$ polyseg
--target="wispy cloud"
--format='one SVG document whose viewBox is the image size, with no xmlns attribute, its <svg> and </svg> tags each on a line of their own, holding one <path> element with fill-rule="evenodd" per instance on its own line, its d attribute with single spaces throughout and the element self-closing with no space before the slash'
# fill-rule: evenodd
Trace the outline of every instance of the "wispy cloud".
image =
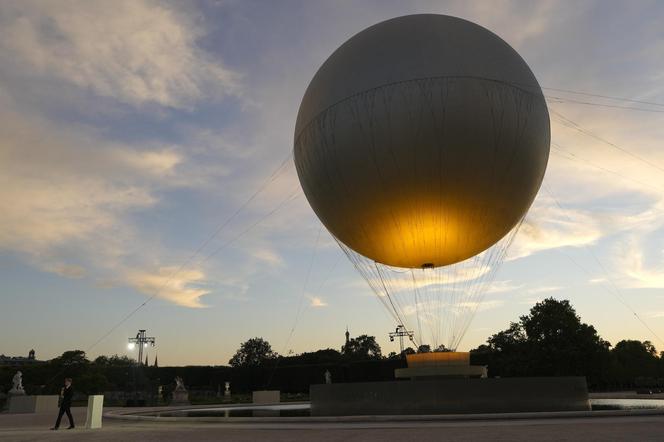
<svg viewBox="0 0 664 442">
<path fill-rule="evenodd" d="M 565 287 L 559 286 L 541 286 L 539 287 L 535 287 L 527 290 L 527 293 L 532 294 L 548 293 L 551 292 L 558 291 L 564 288 Z"/>
<path fill-rule="evenodd" d="M 4 4 L 0 16 L 0 44 L 3 64 L 11 63 L 18 69 L 31 75 L 56 79 L 133 106 L 149 103 L 178 108 L 189 106 L 200 99 L 238 92 L 238 74 L 227 68 L 200 49 L 196 43 L 201 36 L 202 27 L 195 17 L 167 3 L 148 0 L 122 0 L 110 2 L 93 2 L 81 0 L 66 0 L 52 3 L 27 0 Z"/>
<path fill-rule="evenodd" d="M 205 307 L 200 298 L 209 293 L 209 290 L 197 286 L 205 282 L 205 276 L 200 270 L 182 270 L 177 273 L 178 267 L 163 267 L 154 272 L 138 271 L 130 271 L 127 276 L 128 282 L 140 291 L 150 296 L 156 295 L 158 297 L 175 303 L 182 306 L 193 308 L 200 308 Z"/>
<path fill-rule="evenodd" d="M 524 287 L 524 284 L 518 284 L 513 281 L 509 280 L 505 280 L 501 281 L 496 281 L 492 282 L 488 288 L 485 293 L 488 294 L 496 294 L 510 292 L 518 290 Z"/>
<path fill-rule="evenodd" d="M 589 211 L 573 210 L 567 210 L 558 206 L 555 201 L 545 195 L 540 195 L 531 208 L 515 239 L 508 253 L 508 259 L 516 259 L 525 257 L 537 252 L 556 248 L 572 246 L 576 247 L 592 244 L 601 238 L 603 232 L 599 221 Z"/>
<path fill-rule="evenodd" d="M 328 305 L 322 298 L 315 296 L 311 296 L 309 297 L 310 301 L 310 306 L 313 307 L 319 308 L 320 307 L 327 307 Z"/>
<path fill-rule="evenodd" d="M 619 250 L 616 260 L 622 271 L 623 276 L 620 280 L 621 285 L 626 287 L 641 288 L 664 288 L 664 272 L 662 269 L 662 263 L 664 263 L 664 255 L 660 250 L 660 253 L 652 258 L 649 264 L 646 259 L 646 249 L 640 240 L 635 236 L 630 236 L 630 238 L 618 245 Z"/>
</svg>

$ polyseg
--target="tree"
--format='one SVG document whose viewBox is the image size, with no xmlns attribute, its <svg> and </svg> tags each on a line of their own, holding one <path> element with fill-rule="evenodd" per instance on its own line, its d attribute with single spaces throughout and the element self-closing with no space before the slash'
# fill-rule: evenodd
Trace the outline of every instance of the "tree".
<svg viewBox="0 0 664 442">
<path fill-rule="evenodd" d="M 407 355 L 411 354 L 415 354 L 416 352 L 412 347 L 408 347 L 404 349 L 404 350 L 401 354 L 402 357 L 404 357 Z"/>
<path fill-rule="evenodd" d="M 426 344 L 423 344 L 417 347 L 417 353 L 429 353 L 431 352 L 431 348 L 430 345 Z"/>
<path fill-rule="evenodd" d="M 374 336 L 362 335 L 355 338 L 350 339 L 347 344 L 343 345 L 341 353 L 347 357 L 357 359 L 381 359 L 381 349 Z"/>
<path fill-rule="evenodd" d="M 510 324 L 509 328 L 490 337 L 487 342 L 488 348 L 478 348 L 474 353 L 476 361 L 480 355 L 483 361 L 488 361 L 490 372 L 504 376 L 548 376 L 585 375 L 594 382 L 600 382 L 605 378 L 609 355 L 609 343 L 603 340 L 592 326 L 582 323 L 574 309 L 567 300 L 558 301 L 551 297 L 535 304 L 528 315 L 521 316 L 518 322 Z"/>
<path fill-rule="evenodd" d="M 602 368 L 607 366 L 609 358 L 609 343 L 601 338 L 593 326 L 581 322 L 574 309 L 567 300 L 559 301 L 551 298 L 538 303 L 531 309 L 530 314 L 520 318 L 523 329 L 527 337 L 528 352 L 535 364 L 531 363 L 531 370 L 540 375 L 585 375 L 599 380 L 606 371 Z"/>
<path fill-rule="evenodd" d="M 233 367 L 241 367 L 258 366 L 267 360 L 277 357 L 277 354 L 273 351 L 269 342 L 258 337 L 256 337 L 248 340 L 242 344 L 233 357 L 229 360 L 229 364 Z"/>
<path fill-rule="evenodd" d="M 66 351 L 59 357 L 53 359 L 52 361 L 53 363 L 69 367 L 74 367 L 82 365 L 88 364 L 89 362 L 84 351 L 80 350 L 69 350 L 71 351 Z"/>
<path fill-rule="evenodd" d="M 336 350 L 328 348 L 329 349 L 321 349 L 314 352 L 305 352 L 297 355 L 285 356 L 279 356 L 281 366 L 282 365 L 320 364 L 336 364 L 341 358 L 340 352 Z"/>
<path fill-rule="evenodd" d="M 448 349 L 444 344 L 441 344 L 432 351 L 434 352 L 450 352 L 453 350 Z"/>
<path fill-rule="evenodd" d="M 626 340 L 619 341 L 611 351 L 612 365 L 612 377 L 618 382 L 623 385 L 630 385 L 634 384 L 637 378 L 657 378 L 660 361 L 655 348 L 650 341 Z"/>
<path fill-rule="evenodd" d="M 130 366 L 134 364 L 134 360 L 130 358 L 125 355 L 119 357 L 117 354 L 109 357 L 102 355 L 98 356 L 93 362 L 95 365 L 106 366 L 118 366 L 123 367 Z"/>
</svg>

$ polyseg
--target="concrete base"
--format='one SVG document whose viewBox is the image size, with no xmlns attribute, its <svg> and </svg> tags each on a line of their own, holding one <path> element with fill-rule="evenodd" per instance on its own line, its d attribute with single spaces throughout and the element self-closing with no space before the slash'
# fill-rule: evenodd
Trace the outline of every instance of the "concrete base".
<svg viewBox="0 0 664 442">
<path fill-rule="evenodd" d="M 263 390 L 261 391 L 254 391 L 252 394 L 252 400 L 253 404 L 257 405 L 268 404 L 274 404 L 280 402 L 280 390 Z"/>
<path fill-rule="evenodd" d="M 540 377 L 536 378 L 443 379 L 427 380 L 312 385 L 310 389 L 311 407 L 312 416 L 379 415 L 495 413 L 560 411 L 590 411 L 586 381 L 584 377 Z"/>
<path fill-rule="evenodd" d="M 103 404 L 104 400 L 104 395 L 89 395 L 88 398 L 88 402 L 86 420 L 85 429 L 98 429 L 102 427 Z"/>
<path fill-rule="evenodd" d="M 38 395 L 36 396 L 10 396 L 8 410 L 9 413 L 58 413 L 58 403 L 59 397 L 56 395 Z"/>
</svg>

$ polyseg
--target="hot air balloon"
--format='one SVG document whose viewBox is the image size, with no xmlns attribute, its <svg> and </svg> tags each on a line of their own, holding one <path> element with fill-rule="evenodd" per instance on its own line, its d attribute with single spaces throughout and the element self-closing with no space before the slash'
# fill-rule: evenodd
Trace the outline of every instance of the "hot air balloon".
<svg viewBox="0 0 664 442">
<path fill-rule="evenodd" d="M 491 31 L 465 20 L 444 15 L 424 14 L 393 18 L 363 30 L 341 45 L 321 66 L 309 84 L 299 108 L 294 137 L 294 158 L 300 183 L 313 210 L 399 324 L 415 329 L 417 341 L 456 349 L 541 184 L 548 160 L 550 139 L 549 115 L 542 91 L 530 68 L 514 49 Z"/>
</svg>

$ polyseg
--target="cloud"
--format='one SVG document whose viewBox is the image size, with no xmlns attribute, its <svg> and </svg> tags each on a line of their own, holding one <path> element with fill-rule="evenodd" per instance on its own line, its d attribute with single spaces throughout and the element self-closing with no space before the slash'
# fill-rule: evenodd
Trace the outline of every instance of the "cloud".
<svg viewBox="0 0 664 442">
<path fill-rule="evenodd" d="M 505 280 L 503 281 L 496 281 L 492 282 L 490 286 L 486 289 L 485 294 L 491 294 L 502 293 L 514 291 L 522 288 L 525 284 L 516 284 L 510 280 Z"/>
<path fill-rule="evenodd" d="M 198 48 L 197 41 L 203 34 L 203 25 L 192 15 L 167 3 L 148 0 L 121 0 L 109 2 L 96 2 L 81 0 L 66 0 L 55 2 L 27 1 L 4 3 L 0 15 L 0 59 L 3 64 L 11 63 L 18 70 L 32 77 L 56 79 L 104 97 L 108 97 L 130 105 L 154 104 L 176 108 L 187 108 L 197 101 L 239 92 L 239 75 L 226 67 L 219 61 Z"/>
<path fill-rule="evenodd" d="M 111 2 L 62 1 L 57 4 L 31 1 L 6 3 L 0 6 L 0 200 L 4 212 L 0 220 L 0 251 L 14 254 L 39 269 L 72 279 L 91 278 L 98 287 L 131 286 L 145 292 L 153 289 L 154 279 L 163 277 L 158 269 L 170 268 L 168 261 L 180 262 L 179 253 L 162 244 L 162 219 L 157 226 L 145 226 L 137 220 L 157 207 L 180 204 L 167 196 L 169 191 L 185 188 L 209 189 L 230 171 L 224 158 L 252 160 L 239 154 L 242 148 L 220 149 L 225 135 L 217 128 L 200 128 L 169 121 L 174 133 L 164 135 L 152 125 L 146 133 L 141 126 L 156 106 L 194 111 L 199 102 L 209 103 L 230 94 L 239 94 L 239 75 L 224 66 L 220 58 L 201 50 L 197 44 L 206 31 L 195 11 L 168 3 L 138 0 Z M 201 307 L 199 298 L 208 291 L 193 288 L 179 280 L 161 296 L 182 306 Z M 219 286 L 232 287 L 234 296 L 245 293 L 248 287 L 219 271 Z M 114 105 L 128 105 L 122 115 L 106 110 Z M 279 259 L 260 251 L 255 259 Z M 98 120 L 100 108 L 107 114 Z M 164 112 L 157 119 L 170 118 Z M 128 115 L 132 122 L 126 129 Z"/>
<path fill-rule="evenodd" d="M 598 219 L 588 211 L 569 209 L 564 209 L 558 206 L 555 201 L 541 194 L 531 208 L 508 252 L 508 259 L 512 260 L 525 257 L 540 251 L 562 247 L 573 246 L 577 247 L 592 244 L 601 238 L 603 231 L 602 226 Z"/>
<path fill-rule="evenodd" d="M 284 263 L 283 259 L 275 250 L 267 248 L 260 248 L 251 252 L 252 256 L 265 263 L 271 266 L 276 267 L 283 267 Z"/>
<path fill-rule="evenodd" d="M 542 302 L 545 299 L 542 297 L 525 297 L 527 298 L 523 298 L 520 302 L 520 304 L 523 304 L 533 306 L 538 303 Z"/>
<path fill-rule="evenodd" d="M 649 264 L 645 252 L 646 248 L 642 245 L 641 241 L 637 236 L 633 236 L 617 246 L 619 252 L 616 253 L 618 266 L 622 269 L 622 276 L 619 281 L 621 286 L 631 288 L 664 288 L 664 271 L 662 271 L 662 263 L 664 263 L 664 252 L 660 252 L 656 264 Z"/>
<path fill-rule="evenodd" d="M 155 295 L 160 298 L 170 301 L 178 305 L 193 308 L 202 308 L 206 306 L 199 299 L 210 291 L 196 286 L 205 282 L 205 275 L 200 270 L 190 269 L 184 269 L 178 272 L 178 267 L 163 267 L 154 272 L 138 271 L 129 272 L 126 280 L 138 290 L 147 295 L 151 296 Z"/>
<path fill-rule="evenodd" d="M 89 246 L 99 253 L 104 253 L 104 243 L 110 245 L 124 235 L 116 229 L 125 226 L 125 217 L 131 211 L 150 207 L 156 204 L 155 188 L 167 185 L 170 176 L 179 159 L 167 150 L 138 151 L 129 146 L 115 144 L 99 138 L 89 131 L 58 127 L 46 120 L 27 116 L 0 109 L 0 186 L 0 199 L 3 203 L 3 215 L 0 219 L 0 248 L 26 254 L 38 260 L 49 262 L 59 246 L 68 249 L 77 244 Z M 103 237 L 109 240 L 101 243 L 90 243 Z M 130 229 L 121 229 L 127 234 Z"/>
<path fill-rule="evenodd" d="M 68 278 L 74 279 L 78 279 L 83 278 L 86 274 L 86 270 L 82 266 L 61 263 L 52 266 L 49 270 L 52 272 Z"/>
<path fill-rule="evenodd" d="M 322 298 L 314 296 L 309 296 L 310 302 L 310 306 L 313 307 L 327 307 L 328 305 Z"/>
<path fill-rule="evenodd" d="M 115 142 L 104 138 L 94 129 L 82 126 L 62 126 L 40 117 L 10 111 L 7 98 L 0 95 L 0 199 L 4 211 L 0 219 L 0 250 L 16 254 L 40 269 L 69 278 L 79 279 L 89 277 L 98 281 L 97 287 L 131 286 L 145 293 L 152 292 L 166 277 L 166 266 L 154 273 L 148 269 L 158 268 L 162 249 L 156 236 L 142 230 L 132 219 L 134 213 L 151 209 L 158 205 L 162 191 L 188 185 L 188 179 L 178 169 L 189 160 L 175 146 L 141 145 Z M 183 306 L 202 307 L 200 298 L 209 291 L 189 286 L 203 278 L 202 272 L 189 270 L 175 280 L 158 296 Z"/>
<path fill-rule="evenodd" d="M 560 290 L 564 288 L 565 287 L 557 286 L 542 286 L 538 287 L 532 288 L 526 291 L 528 292 L 526 293 L 533 294 L 547 293 Z"/>
<path fill-rule="evenodd" d="M 505 304 L 504 300 L 493 299 L 491 300 L 486 300 L 470 302 L 464 302 L 460 303 L 459 307 L 462 308 L 479 311 L 484 311 L 494 309 L 499 307 Z"/>
<path fill-rule="evenodd" d="M 448 302 L 439 299 L 437 300 L 417 302 L 404 305 L 402 309 L 404 315 L 409 316 L 418 315 L 421 321 L 428 323 L 434 323 L 439 325 L 441 316 L 448 312 L 456 316 L 466 315 L 473 311 L 480 311 L 493 309 L 498 307 L 504 305 L 505 301 L 500 299 L 468 301 Z"/>
</svg>

